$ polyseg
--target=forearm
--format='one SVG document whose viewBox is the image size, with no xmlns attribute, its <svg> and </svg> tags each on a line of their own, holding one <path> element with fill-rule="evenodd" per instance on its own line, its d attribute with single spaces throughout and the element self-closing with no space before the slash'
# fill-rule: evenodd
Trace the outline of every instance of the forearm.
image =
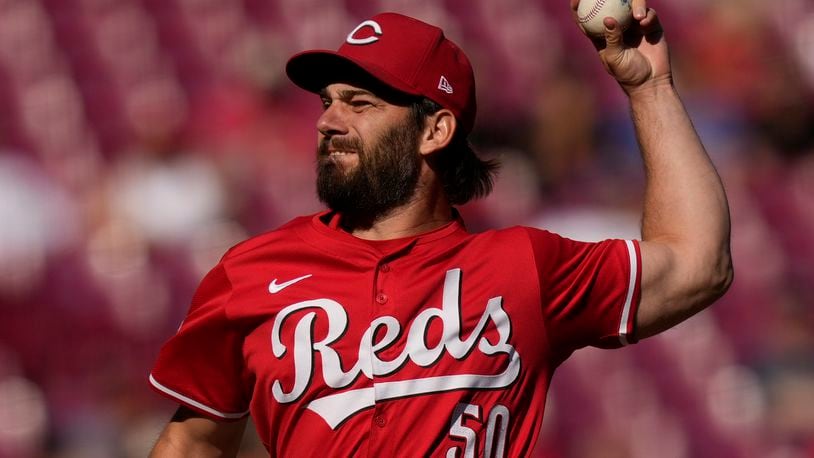
<svg viewBox="0 0 814 458">
<path fill-rule="evenodd" d="M 693 126 L 675 90 L 669 82 L 663 82 L 650 88 L 642 89 L 631 94 L 631 110 L 644 162 L 647 180 L 645 193 L 642 235 L 644 240 L 686 243 L 704 247 L 703 251 L 717 252 L 727 247 L 729 238 L 729 211 L 722 183 Z"/>
<path fill-rule="evenodd" d="M 721 295 L 727 288 L 732 276 L 729 248 L 730 221 L 727 200 L 721 181 L 701 142 L 679 97 L 670 81 L 666 79 L 630 91 L 632 115 L 645 166 L 646 180 L 642 226 L 642 242 L 649 245 L 648 254 L 663 268 L 650 270 L 643 280 L 646 289 L 651 281 L 668 287 L 655 288 L 661 295 L 646 299 L 657 303 L 657 307 L 648 308 L 659 314 L 659 319 L 643 319 L 654 326 L 650 329 L 641 329 L 644 335 L 660 332 L 693 314 Z"/>
<path fill-rule="evenodd" d="M 181 406 L 162 432 L 150 454 L 150 458 L 213 457 L 233 457 L 237 455 L 244 430 L 247 422 L 247 418 L 242 419 L 235 422 L 218 422 L 202 417 Z"/>
</svg>

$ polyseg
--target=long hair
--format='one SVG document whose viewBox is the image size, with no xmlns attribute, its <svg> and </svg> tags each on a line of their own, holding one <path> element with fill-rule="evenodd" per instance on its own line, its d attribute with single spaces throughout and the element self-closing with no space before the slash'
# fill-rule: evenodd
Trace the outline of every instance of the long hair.
<svg viewBox="0 0 814 458">
<path fill-rule="evenodd" d="M 448 200 L 453 205 L 462 205 L 474 199 L 485 197 L 492 192 L 494 182 L 494 178 L 500 166 L 499 162 L 493 159 L 485 160 L 478 157 L 467 138 L 467 134 L 457 129 L 449 146 L 427 158 L 429 165 L 438 173 Z M 411 113 L 414 121 L 419 128 L 423 129 L 427 117 L 439 111 L 442 107 L 428 98 L 423 98 L 410 105 Z"/>
</svg>

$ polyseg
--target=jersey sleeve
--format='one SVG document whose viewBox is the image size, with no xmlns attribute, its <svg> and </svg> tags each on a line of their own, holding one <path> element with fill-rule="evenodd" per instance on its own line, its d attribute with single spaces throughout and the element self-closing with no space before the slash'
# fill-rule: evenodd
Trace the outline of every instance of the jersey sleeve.
<svg viewBox="0 0 814 458">
<path fill-rule="evenodd" d="M 641 260 L 639 244 L 634 240 L 607 240 L 599 242 L 581 242 L 568 239 L 549 232 L 531 229 L 530 233 L 540 284 L 541 300 L 550 342 L 554 347 L 568 354 L 587 345 L 603 348 L 615 348 L 635 342 L 634 331 L 635 317 L 640 298 Z"/>
<path fill-rule="evenodd" d="M 203 279 L 194 296 L 188 314 L 175 335 L 169 339 L 161 349 L 148 381 L 155 391 L 215 420 L 240 419 L 248 413 L 249 391 L 243 376 L 242 338 L 235 326 L 230 323 L 226 314 L 226 306 L 231 295 L 231 285 L 221 262 Z"/>
</svg>

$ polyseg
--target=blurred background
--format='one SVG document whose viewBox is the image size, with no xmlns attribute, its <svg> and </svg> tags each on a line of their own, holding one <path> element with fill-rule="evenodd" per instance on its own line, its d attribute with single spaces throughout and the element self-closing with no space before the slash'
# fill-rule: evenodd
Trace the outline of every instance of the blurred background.
<svg viewBox="0 0 814 458">
<path fill-rule="evenodd" d="M 461 209 L 471 230 L 527 223 L 582 240 L 638 236 L 643 172 L 622 93 L 604 72 L 591 47 L 571 22 L 566 0 L 0 0 L 0 457 L 144 457 L 176 406 L 149 390 L 146 378 L 159 348 L 181 322 L 196 284 L 231 244 L 321 208 L 313 192 L 315 127 L 321 101 L 290 84 L 282 73 L 286 59 L 295 51 L 316 47 L 335 49 L 356 23 L 380 10 L 400 11 L 439 25 L 471 56 L 478 78 L 480 111 L 473 142 L 484 157 L 497 157 L 505 164 L 492 196 Z M 686 0 L 679 2 L 652 0 L 669 32 L 677 84 L 710 153 L 723 176 L 731 202 L 736 280 L 728 295 L 714 307 L 661 336 L 620 351 L 580 350 L 555 376 L 536 457 L 814 457 L 814 113 L 814 4 L 809 0 Z M 266 455 L 252 432 L 248 433 L 242 457 Z"/>
</svg>

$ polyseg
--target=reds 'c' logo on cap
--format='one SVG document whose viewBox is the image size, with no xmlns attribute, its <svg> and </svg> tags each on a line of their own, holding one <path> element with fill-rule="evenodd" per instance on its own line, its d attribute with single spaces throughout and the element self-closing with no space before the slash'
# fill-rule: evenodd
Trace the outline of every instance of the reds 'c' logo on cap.
<svg viewBox="0 0 814 458">
<path fill-rule="evenodd" d="M 348 44 L 361 45 L 369 44 L 378 41 L 378 36 L 383 34 L 380 24 L 373 20 L 366 20 L 361 23 L 348 34 L 346 41 Z M 373 29 L 374 35 L 363 38 L 356 38 L 355 35 L 365 27 L 370 27 Z"/>
</svg>

